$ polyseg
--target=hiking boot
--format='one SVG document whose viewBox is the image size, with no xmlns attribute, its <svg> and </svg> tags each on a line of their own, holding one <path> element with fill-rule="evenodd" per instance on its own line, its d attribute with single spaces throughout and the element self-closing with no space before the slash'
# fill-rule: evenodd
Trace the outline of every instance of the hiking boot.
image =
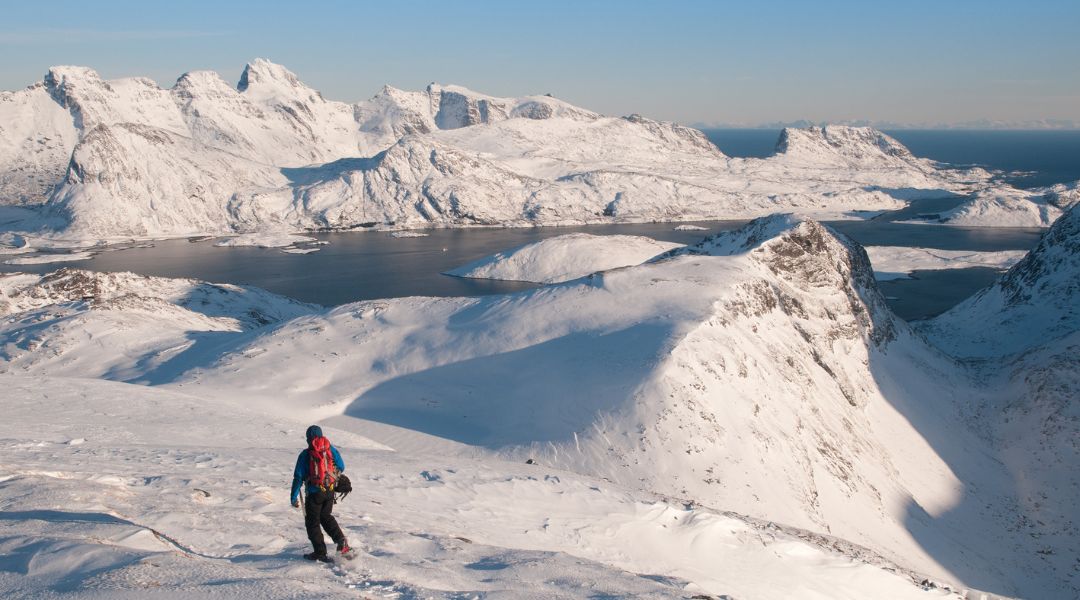
<svg viewBox="0 0 1080 600">
<path fill-rule="evenodd" d="M 302 558 L 313 561 L 317 561 L 326 563 L 333 562 L 331 558 L 325 554 L 321 554 L 314 552 L 306 554 Z"/>
<path fill-rule="evenodd" d="M 345 554 L 351 552 L 351 548 L 348 544 L 347 540 L 343 540 L 343 541 L 337 544 L 337 551 L 342 554 Z"/>
</svg>

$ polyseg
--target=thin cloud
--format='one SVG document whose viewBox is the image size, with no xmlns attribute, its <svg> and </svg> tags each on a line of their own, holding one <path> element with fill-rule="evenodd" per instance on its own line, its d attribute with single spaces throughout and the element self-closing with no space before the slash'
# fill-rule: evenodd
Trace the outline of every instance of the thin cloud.
<svg viewBox="0 0 1080 600">
<path fill-rule="evenodd" d="M 72 44 L 128 41 L 193 39 L 231 35 L 228 31 L 158 30 L 104 30 L 82 29 L 41 29 L 39 30 L 0 31 L 0 45 Z"/>
</svg>

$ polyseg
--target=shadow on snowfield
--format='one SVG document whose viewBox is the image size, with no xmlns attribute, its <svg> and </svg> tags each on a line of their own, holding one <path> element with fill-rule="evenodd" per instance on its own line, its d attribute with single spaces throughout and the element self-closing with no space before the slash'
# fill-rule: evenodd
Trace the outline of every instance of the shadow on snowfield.
<svg viewBox="0 0 1080 600">
<path fill-rule="evenodd" d="M 610 333 L 585 332 L 573 333 L 515 351 L 474 358 L 396 377 L 379 385 L 355 399 L 345 411 L 346 415 L 415 430 L 467 444 L 490 448 L 535 442 L 566 441 L 595 421 L 597 414 L 624 410 L 664 349 L 670 345 L 674 330 L 668 324 L 644 323 Z"/>
</svg>

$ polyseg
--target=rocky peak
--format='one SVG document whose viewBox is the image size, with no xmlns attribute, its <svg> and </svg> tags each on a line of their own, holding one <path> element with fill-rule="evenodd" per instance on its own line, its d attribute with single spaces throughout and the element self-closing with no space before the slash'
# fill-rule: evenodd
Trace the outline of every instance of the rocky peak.
<svg viewBox="0 0 1080 600">
<path fill-rule="evenodd" d="M 878 130 L 868 127 L 857 127 L 834 125 L 828 125 L 824 127 L 811 127 L 804 129 L 786 128 L 782 131 L 777 143 L 776 154 L 794 157 L 822 160 L 843 160 L 847 162 L 862 163 L 915 164 L 918 160 L 909 150 L 896 140 Z"/>
<path fill-rule="evenodd" d="M 178 78 L 174 87 L 174 92 L 182 96 L 194 96 L 204 91 L 212 91 L 216 93 L 226 89 L 233 91 L 233 87 L 226 83 L 216 71 L 205 70 L 186 72 Z"/>
<path fill-rule="evenodd" d="M 1058 219 L 1044 235 L 1037 246 L 1021 261 L 1012 267 L 1001 279 L 998 284 L 1004 294 L 1007 306 L 1031 303 L 1035 299 L 1045 300 L 1056 297 L 1065 300 L 1063 320 L 1071 317 L 1074 321 L 1080 318 L 1080 312 L 1075 302 L 1080 293 L 1080 210 L 1075 206 Z"/>
<path fill-rule="evenodd" d="M 673 122 L 658 121 L 647 118 L 639 114 L 632 114 L 622 118 L 626 121 L 645 128 L 658 137 L 666 142 L 682 145 L 705 151 L 717 157 L 724 157 L 723 153 L 711 142 L 707 138 L 701 130 L 683 126 Z"/>
<path fill-rule="evenodd" d="M 262 99 L 284 99 L 323 100 L 321 94 L 305 85 L 294 73 L 282 66 L 264 59 L 257 58 L 245 66 L 236 89 L 247 96 L 255 96 Z"/>
<path fill-rule="evenodd" d="M 72 66 L 54 66 L 49 69 L 44 78 L 44 83 L 46 88 L 55 101 L 65 108 L 72 109 L 78 109 L 81 97 L 87 95 L 103 97 L 105 93 L 112 91 L 108 83 L 101 79 L 100 75 L 92 69 L 86 67 Z"/>
<path fill-rule="evenodd" d="M 721 256 L 744 254 L 767 269 L 780 280 L 807 294 L 840 292 L 846 298 L 847 310 L 876 345 L 883 346 L 896 337 L 896 323 L 876 285 L 870 261 L 864 249 L 856 242 L 816 221 L 787 214 L 778 214 L 753 220 L 738 230 L 716 234 L 695 245 L 676 250 L 659 258 L 683 254 Z M 785 303 L 786 294 L 777 292 L 781 304 L 799 312 L 798 303 Z"/>
<path fill-rule="evenodd" d="M 481 124 L 488 124 L 509 118 L 509 110 L 506 101 L 481 95 L 459 86 L 441 86 L 433 85 L 428 87 L 433 99 L 438 98 L 438 107 L 435 117 L 435 122 L 440 129 L 456 129 Z"/>
</svg>

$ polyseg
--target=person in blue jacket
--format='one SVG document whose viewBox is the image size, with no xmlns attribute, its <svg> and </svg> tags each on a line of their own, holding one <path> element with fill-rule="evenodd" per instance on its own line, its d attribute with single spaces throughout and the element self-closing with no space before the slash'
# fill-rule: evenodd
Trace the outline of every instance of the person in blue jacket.
<svg viewBox="0 0 1080 600">
<path fill-rule="evenodd" d="M 314 439 L 323 435 L 320 426 L 312 425 L 306 431 L 308 447 L 299 454 L 294 471 L 291 493 L 291 502 L 294 507 L 300 507 L 300 487 L 306 483 L 307 496 L 304 504 L 305 524 L 308 536 L 313 546 L 313 552 L 303 556 L 307 559 L 327 562 L 331 560 L 328 556 L 324 537 L 321 529 L 325 529 L 337 546 L 338 553 L 347 554 L 350 550 L 346 538 L 332 513 L 334 502 L 334 490 L 324 490 L 309 481 L 311 465 L 309 450 Z M 343 472 L 345 467 L 343 459 L 337 449 L 331 445 L 330 449 L 332 457 L 338 471 Z"/>
</svg>

